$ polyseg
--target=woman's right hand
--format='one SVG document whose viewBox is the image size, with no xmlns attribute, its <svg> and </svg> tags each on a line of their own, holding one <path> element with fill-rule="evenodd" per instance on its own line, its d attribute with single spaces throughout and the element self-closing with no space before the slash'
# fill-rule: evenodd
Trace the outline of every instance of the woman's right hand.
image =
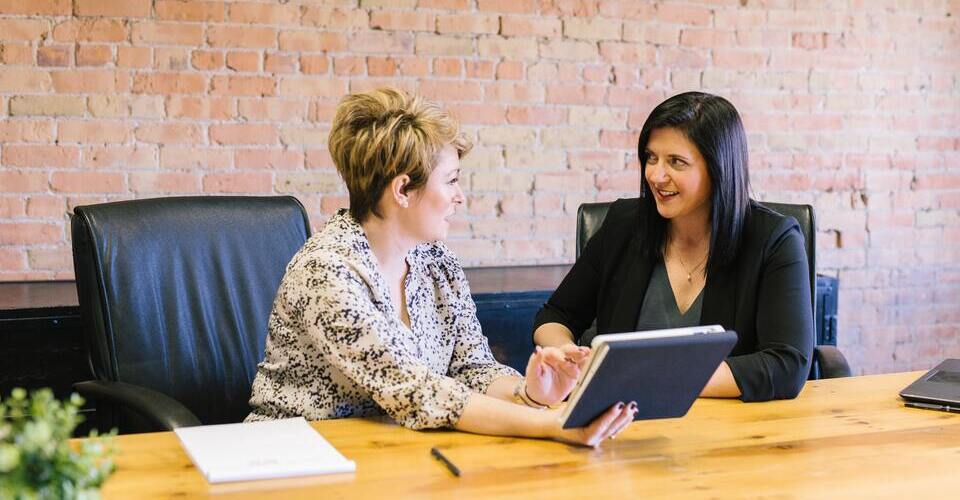
<svg viewBox="0 0 960 500">
<path fill-rule="evenodd" d="M 625 404 L 621 402 L 612 406 L 605 412 L 592 421 L 588 426 L 579 428 L 563 429 L 559 421 L 558 412 L 552 411 L 548 412 L 552 421 L 552 428 L 549 435 L 555 440 L 583 446 L 596 447 L 606 439 L 615 437 L 632 422 L 637 410 L 636 402 Z"/>
</svg>

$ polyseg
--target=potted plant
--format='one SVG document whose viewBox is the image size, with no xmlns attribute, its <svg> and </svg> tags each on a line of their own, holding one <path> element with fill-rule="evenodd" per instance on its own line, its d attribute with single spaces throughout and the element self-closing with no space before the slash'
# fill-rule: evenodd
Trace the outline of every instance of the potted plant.
<svg viewBox="0 0 960 500">
<path fill-rule="evenodd" d="M 89 439 L 79 442 L 68 442 L 75 428 L 84 418 L 78 413 L 84 402 L 80 395 L 74 394 L 65 402 L 58 401 L 49 389 L 36 390 L 29 395 L 24 389 L 16 388 L 6 400 L 0 401 L 0 499 L 99 498 L 99 486 L 115 470 L 111 457 L 114 451 L 112 440 L 102 438 L 115 436 L 115 430 L 104 436 L 98 436 L 96 430 L 91 431 Z"/>
</svg>

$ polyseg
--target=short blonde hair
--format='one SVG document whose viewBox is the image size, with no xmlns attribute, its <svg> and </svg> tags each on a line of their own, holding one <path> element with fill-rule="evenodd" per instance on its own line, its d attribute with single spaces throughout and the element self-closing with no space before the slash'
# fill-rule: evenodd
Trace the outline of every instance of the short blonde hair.
<svg viewBox="0 0 960 500">
<path fill-rule="evenodd" d="M 415 190 L 425 185 L 436 163 L 439 152 L 446 145 L 451 144 L 462 158 L 473 146 L 460 131 L 457 121 L 439 106 L 418 96 L 393 88 L 381 88 L 372 91 L 348 95 L 338 105 L 328 140 L 328 147 L 337 169 L 348 189 L 351 215 L 361 223 L 371 214 L 382 217 L 377 205 L 389 183 L 397 176 L 407 174 L 410 178 L 408 190 Z"/>
</svg>

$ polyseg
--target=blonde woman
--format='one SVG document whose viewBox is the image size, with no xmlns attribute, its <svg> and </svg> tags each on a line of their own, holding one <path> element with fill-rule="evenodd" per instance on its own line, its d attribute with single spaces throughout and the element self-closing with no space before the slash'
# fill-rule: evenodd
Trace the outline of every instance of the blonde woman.
<svg viewBox="0 0 960 500">
<path fill-rule="evenodd" d="M 586 358 L 586 350 L 571 346 L 539 349 L 531 357 L 524 376 L 495 361 L 479 325 L 467 281 L 456 256 L 441 242 L 447 235 L 451 217 L 466 199 L 459 185 L 460 160 L 472 147 L 452 118 L 436 105 L 398 90 L 382 89 L 348 96 L 339 104 L 329 137 L 329 150 L 349 192 L 350 210 L 341 210 L 294 256 L 281 283 L 270 319 L 265 355 L 253 382 L 250 421 L 301 415 L 310 420 L 387 414 L 404 426 L 414 429 L 449 427 L 473 433 L 549 438 L 591 446 L 616 435 L 634 418 L 635 404 L 618 403 L 585 428 L 561 430 L 556 411 L 548 408 L 564 399 L 572 389 Z"/>
</svg>

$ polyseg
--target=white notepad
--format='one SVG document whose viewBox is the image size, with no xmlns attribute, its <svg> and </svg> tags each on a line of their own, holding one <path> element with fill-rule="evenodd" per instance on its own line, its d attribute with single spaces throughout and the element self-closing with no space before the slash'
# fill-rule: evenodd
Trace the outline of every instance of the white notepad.
<svg viewBox="0 0 960 500">
<path fill-rule="evenodd" d="M 290 477 L 308 475 L 351 472 L 356 471 L 356 464 L 345 457 L 329 443 L 301 417 L 271 421 L 178 428 L 175 432 L 192 461 L 210 483 Z"/>
</svg>

